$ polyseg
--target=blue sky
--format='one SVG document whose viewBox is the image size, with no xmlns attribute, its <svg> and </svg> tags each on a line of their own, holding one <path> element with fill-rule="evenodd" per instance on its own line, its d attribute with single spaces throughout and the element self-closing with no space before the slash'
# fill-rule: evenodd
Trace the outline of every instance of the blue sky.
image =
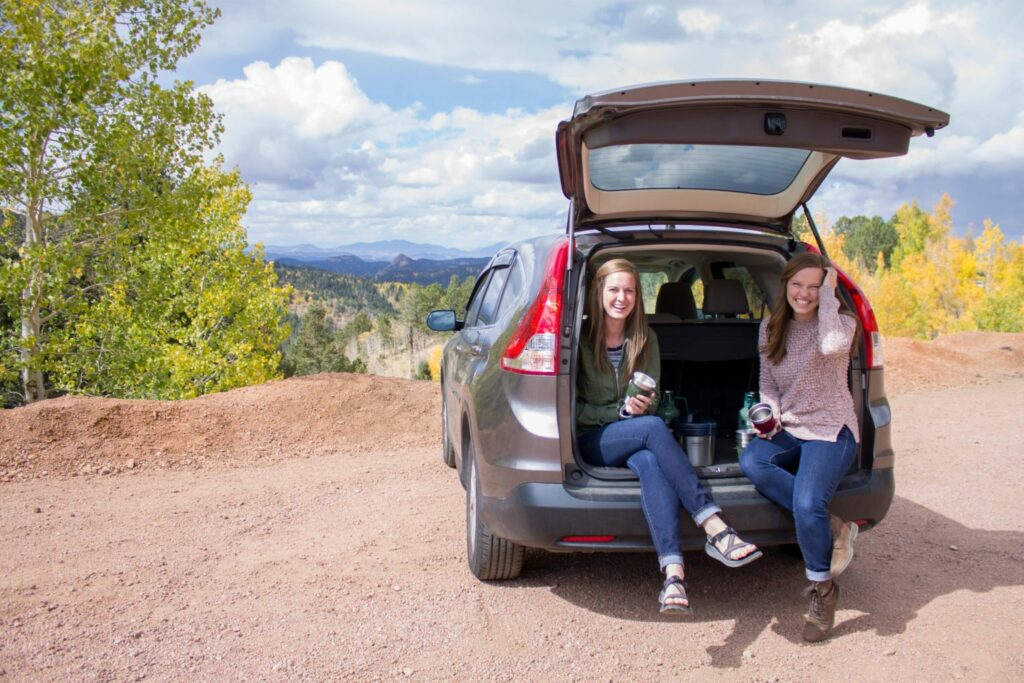
<svg viewBox="0 0 1024 683">
<path fill-rule="evenodd" d="M 251 241 L 279 245 L 306 243 L 327 247 L 350 242 L 401 239 L 469 248 L 563 230 L 567 204 L 558 187 L 553 142 L 556 123 L 571 113 L 573 101 L 586 94 L 628 84 L 711 78 L 759 78 L 820 82 L 877 91 L 930 105 L 951 113 L 951 125 L 931 139 L 915 138 L 906 158 L 869 162 L 841 161 L 810 206 L 828 221 L 843 215 L 891 215 L 900 203 L 915 200 L 929 210 L 945 191 L 953 197 L 955 229 L 980 233 L 985 218 L 995 221 L 1011 239 L 1024 236 L 1024 18 L 1024 4 L 1011 0 L 970 3 L 929 0 L 912 2 L 751 0 L 717 3 L 578 0 L 508 2 L 392 0 L 295 0 L 285 3 L 250 0 L 210 0 L 224 13 L 176 73 L 212 98 L 226 125 L 220 151 L 251 185 L 254 198 L 245 221 Z"/>
</svg>

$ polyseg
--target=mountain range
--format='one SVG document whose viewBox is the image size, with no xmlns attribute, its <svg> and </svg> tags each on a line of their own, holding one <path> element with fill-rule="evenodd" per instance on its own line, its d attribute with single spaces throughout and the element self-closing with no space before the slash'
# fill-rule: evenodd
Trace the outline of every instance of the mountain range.
<svg viewBox="0 0 1024 683">
<path fill-rule="evenodd" d="M 286 266 L 315 268 L 331 272 L 348 274 L 377 281 L 412 282 L 423 285 L 437 283 L 446 286 L 453 275 L 462 280 L 469 276 L 476 276 L 503 244 L 498 244 L 476 250 L 469 251 L 429 244 L 421 244 L 400 240 L 343 245 L 330 250 L 312 245 L 280 246 L 269 245 L 265 247 L 267 260 Z"/>
<path fill-rule="evenodd" d="M 324 261 L 335 257 L 354 256 L 366 261 L 391 261 L 400 255 L 415 259 L 445 260 L 467 258 L 490 258 L 506 243 L 502 242 L 475 249 L 468 250 L 431 244 L 416 243 L 404 240 L 386 240 L 382 241 L 353 243 L 330 248 L 326 248 L 308 244 L 284 246 L 276 245 L 264 245 L 268 261 L 288 258 L 303 261 Z"/>
</svg>

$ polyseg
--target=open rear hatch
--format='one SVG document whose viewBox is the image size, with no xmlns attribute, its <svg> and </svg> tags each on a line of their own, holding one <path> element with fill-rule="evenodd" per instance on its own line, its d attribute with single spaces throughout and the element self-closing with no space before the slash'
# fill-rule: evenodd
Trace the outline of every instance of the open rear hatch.
<svg viewBox="0 0 1024 683">
<path fill-rule="evenodd" d="M 641 223 L 698 223 L 763 229 L 787 234 L 795 209 L 806 202 L 841 158 L 866 159 L 899 156 L 907 152 L 911 136 L 930 135 L 948 124 L 949 115 L 936 109 L 897 98 L 851 89 L 794 82 L 730 80 L 679 82 L 639 86 L 587 96 L 577 101 L 572 118 L 559 124 L 555 135 L 562 191 L 573 203 L 570 226 L 575 230 Z"/>
</svg>

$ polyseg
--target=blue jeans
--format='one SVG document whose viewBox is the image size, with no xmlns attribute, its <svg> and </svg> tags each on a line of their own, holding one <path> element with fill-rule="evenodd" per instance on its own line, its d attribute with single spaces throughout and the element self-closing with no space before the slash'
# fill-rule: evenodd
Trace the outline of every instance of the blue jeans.
<svg viewBox="0 0 1024 683">
<path fill-rule="evenodd" d="M 850 430 L 844 426 L 835 443 L 821 440 L 801 440 L 782 430 L 770 440 L 755 438 L 746 448 L 740 458 L 741 468 L 762 495 L 793 514 L 798 542 L 804 557 L 807 578 L 812 581 L 824 581 L 831 578 L 830 567 L 833 540 L 829 519 L 829 505 L 841 480 L 852 464 L 857 445 Z"/>
<path fill-rule="evenodd" d="M 622 420 L 582 433 L 578 443 L 583 458 L 592 465 L 616 467 L 628 466 L 640 480 L 642 508 L 663 570 L 669 564 L 682 564 L 680 529 L 680 506 L 686 509 L 698 527 L 711 516 L 721 511 L 705 490 L 687 456 L 661 418 L 654 416 L 642 416 Z"/>
</svg>

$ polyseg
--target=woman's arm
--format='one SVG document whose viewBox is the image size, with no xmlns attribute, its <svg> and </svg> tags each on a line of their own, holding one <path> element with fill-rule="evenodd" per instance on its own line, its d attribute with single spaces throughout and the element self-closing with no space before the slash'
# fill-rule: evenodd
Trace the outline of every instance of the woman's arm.
<svg viewBox="0 0 1024 683">
<path fill-rule="evenodd" d="M 828 268 L 823 283 L 819 290 L 818 320 L 819 350 L 824 355 L 833 355 L 841 353 L 849 353 L 857 327 L 856 321 L 851 316 L 839 314 L 840 302 L 836 294 L 837 280 L 837 274 L 835 268 Z"/>
<path fill-rule="evenodd" d="M 614 394 L 615 379 L 606 372 L 599 370 L 592 352 L 587 346 L 580 345 L 580 361 L 578 369 L 576 397 L 576 423 L 583 427 L 601 426 L 619 420 L 620 397 Z"/>
</svg>

